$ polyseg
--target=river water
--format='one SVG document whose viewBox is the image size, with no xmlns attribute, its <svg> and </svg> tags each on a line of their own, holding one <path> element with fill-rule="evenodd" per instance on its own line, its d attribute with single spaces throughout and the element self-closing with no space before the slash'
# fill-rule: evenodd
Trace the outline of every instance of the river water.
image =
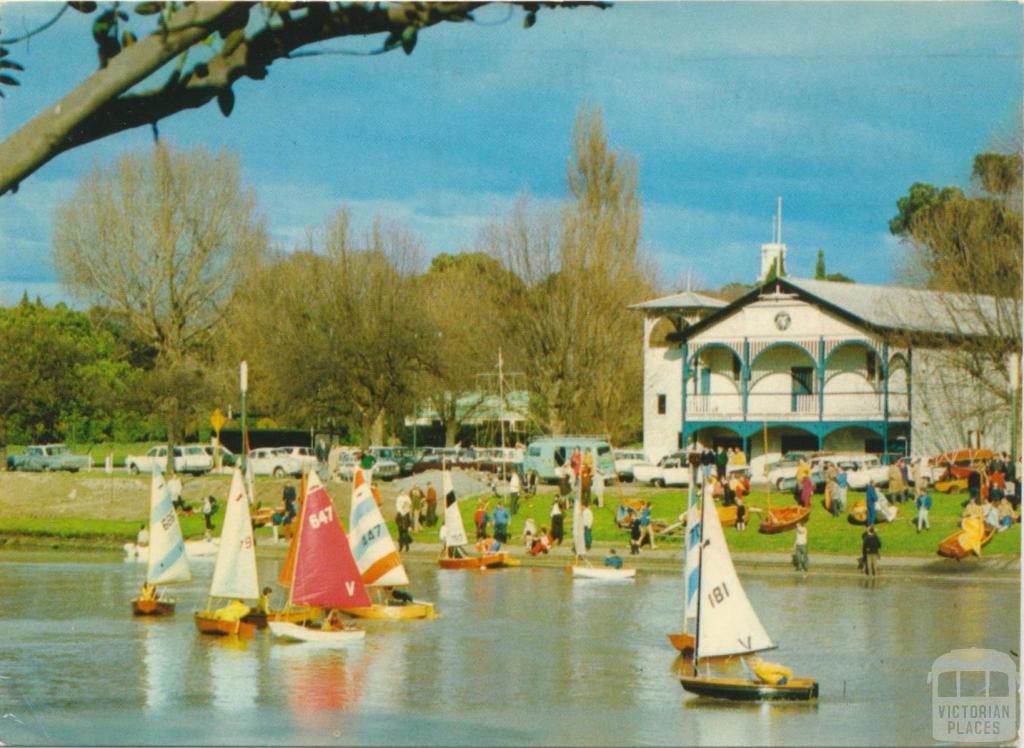
<svg viewBox="0 0 1024 748">
<path fill-rule="evenodd" d="M 818 704 L 756 705 L 708 701 L 685 694 L 676 676 L 680 663 L 664 635 L 679 628 L 682 584 L 676 575 L 641 574 L 634 583 L 573 582 L 561 569 L 519 568 L 486 572 L 440 571 L 427 563 L 408 566 L 416 596 L 437 602 L 442 618 L 401 624 L 368 623 L 366 642 L 338 652 L 275 643 L 261 633 L 248 642 L 199 637 L 190 613 L 204 604 L 213 563 L 193 563 L 194 581 L 176 588 L 178 613 L 165 620 L 132 619 L 129 604 L 141 581 L 144 567 L 105 555 L 1 553 L 0 566 L 0 740 L 7 744 L 258 744 L 827 745 L 931 745 L 931 705 L 927 674 L 934 658 L 954 648 L 979 647 L 1018 651 L 1020 636 L 1020 585 L 1003 581 L 926 578 L 882 578 L 873 586 L 852 577 L 741 574 L 746 591 L 779 649 L 769 657 L 821 682 Z M 278 561 L 260 559 L 261 579 L 273 579 Z"/>
</svg>

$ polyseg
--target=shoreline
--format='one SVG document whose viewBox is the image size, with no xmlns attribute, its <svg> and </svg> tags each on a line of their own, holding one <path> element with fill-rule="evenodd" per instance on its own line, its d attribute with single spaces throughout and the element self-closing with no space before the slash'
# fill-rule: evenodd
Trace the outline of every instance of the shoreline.
<svg viewBox="0 0 1024 748">
<path fill-rule="evenodd" d="M 882 555 L 878 579 L 889 577 L 930 577 L 968 582 L 984 581 L 1009 584 L 1021 582 L 1021 564 L 1019 556 L 1003 555 L 957 561 L 935 557 Z M 111 553 L 121 553 L 124 541 L 99 537 L 64 538 L 42 535 L 0 534 L 0 552 L 36 552 L 41 551 Z M 643 550 L 639 556 L 630 556 L 621 544 L 597 542 L 590 554 L 593 565 L 600 565 L 609 548 L 615 547 L 627 565 L 648 573 L 679 574 L 682 566 L 682 549 L 673 547 Z M 738 571 L 748 574 L 801 577 L 794 571 L 789 553 L 757 552 L 735 552 L 731 555 Z M 847 577 L 867 579 L 858 569 L 855 554 L 815 554 L 812 549 L 808 577 Z M 531 557 L 521 545 L 504 546 L 511 556 L 524 568 L 567 568 L 573 559 L 569 546 L 555 547 L 548 556 Z M 402 554 L 403 560 L 425 564 L 437 560 L 439 548 L 437 544 L 414 542 L 409 550 Z M 264 558 L 285 558 L 288 545 L 283 540 L 276 545 L 265 541 L 257 544 L 257 555 Z"/>
</svg>

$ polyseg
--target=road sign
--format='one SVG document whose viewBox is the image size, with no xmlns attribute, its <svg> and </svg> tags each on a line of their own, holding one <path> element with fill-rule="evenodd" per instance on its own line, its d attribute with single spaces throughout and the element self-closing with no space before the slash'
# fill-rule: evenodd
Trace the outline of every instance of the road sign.
<svg viewBox="0 0 1024 748">
<path fill-rule="evenodd" d="M 210 422 L 215 432 L 219 435 L 220 432 L 226 421 L 225 417 L 220 409 L 216 408 L 211 415 Z"/>
</svg>

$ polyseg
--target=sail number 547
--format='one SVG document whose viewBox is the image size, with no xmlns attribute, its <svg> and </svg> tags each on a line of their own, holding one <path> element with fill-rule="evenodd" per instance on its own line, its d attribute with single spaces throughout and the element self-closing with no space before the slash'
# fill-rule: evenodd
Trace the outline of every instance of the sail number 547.
<svg viewBox="0 0 1024 748">
<path fill-rule="evenodd" d="M 730 594 L 725 583 L 723 582 L 710 590 L 708 594 L 709 604 L 713 607 L 723 602 Z"/>
</svg>

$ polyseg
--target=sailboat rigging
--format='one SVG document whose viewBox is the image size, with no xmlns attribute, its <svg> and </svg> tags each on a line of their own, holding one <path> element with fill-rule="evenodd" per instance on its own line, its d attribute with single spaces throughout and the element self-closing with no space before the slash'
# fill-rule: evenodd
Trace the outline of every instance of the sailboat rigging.
<svg viewBox="0 0 1024 748">
<path fill-rule="evenodd" d="M 148 615 L 169 615 L 175 612 L 175 600 L 158 597 L 157 585 L 187 582 L 192 579 L 179 522 L 173 505 L 171 496 L 158 464 L 154 464 L 151 480 L 150 505 L 150 521 L 151 535 L 146 577 L 139 597 L 132 601 L 133 614 L 137 616 Z"/>
</svg>

